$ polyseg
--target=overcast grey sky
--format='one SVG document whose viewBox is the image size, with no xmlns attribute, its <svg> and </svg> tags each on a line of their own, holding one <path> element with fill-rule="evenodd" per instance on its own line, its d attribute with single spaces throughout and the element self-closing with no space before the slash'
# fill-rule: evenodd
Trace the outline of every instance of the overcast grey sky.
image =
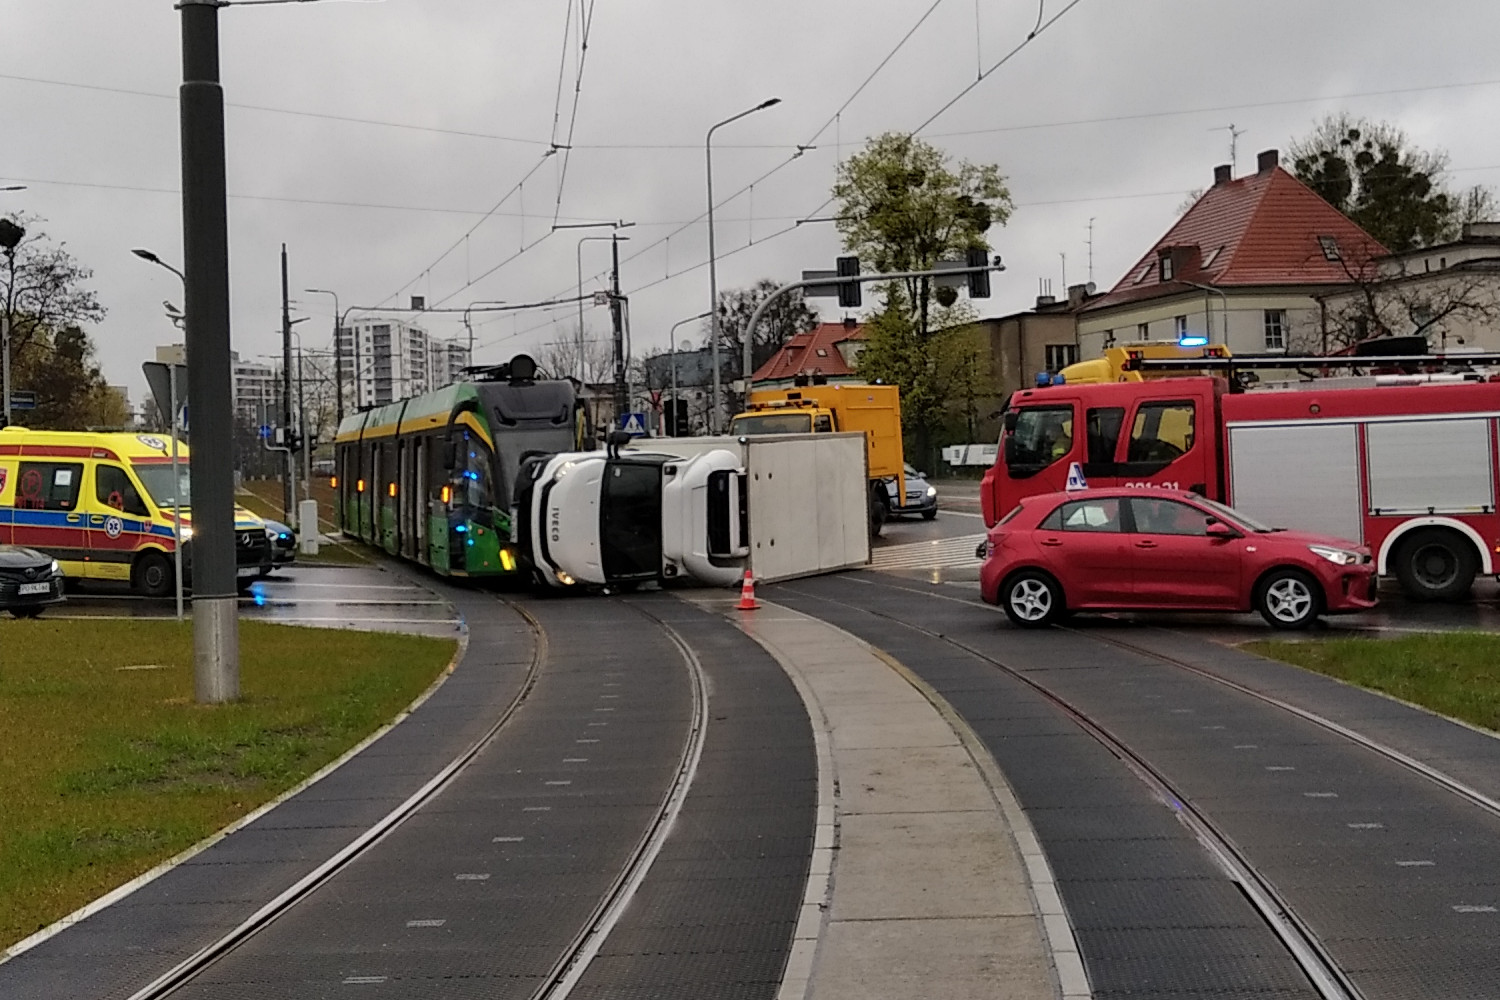
<svg viewBox="0 0 1500 1000">
<path fill-rule="evenodd" d="M 837 161 L 878 131 L 915 128 L 1027 36 L 1039 18 L 1036 0 L 942 0 L 896 55 L 801 157 L 791 161 L 931 6 L 931 0 L 583 0 L 594 11 L 565 185 L 557 201 L 562 157 L 542 155 L 569 134 L 580 0 L 387 0 L 228 8 L 220 13 L 227 119 L 234 348 L 249 357 L 279 351 L 279 244 L 289 244 L 293 293 L 309 348 L 329 345 L 332 300 L 300 292 L 308 286 L 336 289 L 344 306 L 404 303 L 411 293 L 460 307 L 477 300 L 526 301 L 574 293 L 577 231 L 546 235 L 557 221 L 632 220 L 621 280 L 631 299 L 637 355 L 665 345 L 668 325 L 708 307 L 705 208 L 703 137 L 708 125 L 775 95 L 783 103 L 715 133 L 715 189 L 722 199 L 783 162 L 784 167 L 717 212 L 721 288 L 828 266 L 841 249 L 832 225 L 812 224 L 769 238 L 824 205 Z M 1284 146 L 1325 112 L 1344 110 L 1390 121 L 1451 154 L 1455 183 L 1500 184 L 1500 134 L 1492 126 L 1500 76 L 1487 40 L 1500 37 L 1500 4 L 1490 0 L 1258 0 L 1084 0 L 922 132 L 956 157 L 999 164 L 1019 208 L 990 238 L 1008 265 L 983 313 L 1025 309 L 1043 279 L 1088 278 L 1088 223 L 1094 219 L 1093 280 L 1107 288 L 1171 223 L 1186 191 L 1207 185 L 1214 165 L 1228 160 L 1228 124 L 1240 128 L 1238 169 L 1252 170 L 1257 150 Z M 174 336 L 160 302 L 181 299 L 176 278 L 129 255 L 139 245 L 181 262 L 177 88 L 180 81 L 179 17 L 168 0 L 0 0 L 0 184 L 27 184 L 26 191 L 0 194 L 0 212 L 33 212 L 89 268 L 109 318 L 93 332 L 109 378 L 143 397 L 139 363 Z M 566 335 L 577 313 L 571 308 L 489 320 L 478 327 L 476 361 L 498 361 Z M 607 243 L 583 245 L 586 291 L 608 260 Z M 458 318 L 427 316 L 424 324 L 441 336 L 460 332 Z M 604 335 L 606 310 L 589 309 L 590 332 Z M 1067 0 L 1045 0 L 1044 17 L 1060 13 Z M 529 180 L 484 217 L 534 167 Z"/>
</svg>

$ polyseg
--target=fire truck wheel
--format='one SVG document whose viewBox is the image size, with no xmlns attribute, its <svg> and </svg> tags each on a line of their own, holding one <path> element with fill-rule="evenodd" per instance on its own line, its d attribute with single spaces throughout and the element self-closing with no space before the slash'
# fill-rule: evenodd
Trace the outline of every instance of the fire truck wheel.
<svg viewBox="0 0 1500 1000">
<path fill-rule="evenodd" d="M 166 556 L 158 552 L 147 552 L 139 557 L 132 568 L 131 583 L 134 591 L 145 596 L 157 598 L 169 596 L 173 593 L 174 588 L 172 567 Z"/>
<path fill-rule="evenodd" d="M 1272 570 L 1261 581 L 1257 591 L 1256 608 L 1265 620 L 1272 626 L 1279 629 L 1304 629 L 1310 627 L 1317 618 L 1322 608 L 1323 598 L 1320 587 L 1312 577 L 1300 570 L 1289 568 Z"/>
<path fill-rule="evenodd" d="M 1063 591 L 1054 578 L 1040 570 L 1024 569 L 1007 578 L 1000 590 L 1002 607 L 1011 622 L 1020 628 L 1039 628 L 1048 626 L 1066 615 Z"/>
<path fill-rule="evenodd" d="M 1451 601 L 1461 599 L 1469 594 L 1478 566 L 1477 554 L 1469 541 L 1454 531 L 1437 528 L 1416 530 L 1400 542 L 1395 559 L 1395 572 L 1404 594 L 1413 601 Z"/>
</svg>

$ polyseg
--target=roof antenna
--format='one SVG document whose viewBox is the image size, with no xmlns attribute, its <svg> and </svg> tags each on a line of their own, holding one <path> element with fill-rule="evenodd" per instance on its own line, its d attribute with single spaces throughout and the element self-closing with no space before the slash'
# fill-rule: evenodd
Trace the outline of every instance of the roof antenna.
<svg viewBox="0 0 1500 1000">
<path fill-rule="evenodd" d="M 1226 126 L 1210 128 L 1209 131 L 1228 131 L 1230 135 L 1230 152 L 1231 180 L 1237 171 L 1237 141 L 1240 136 L 1246 134 L 1246 130 L 1238 130 L 1233 122 Z"/>
</svg>

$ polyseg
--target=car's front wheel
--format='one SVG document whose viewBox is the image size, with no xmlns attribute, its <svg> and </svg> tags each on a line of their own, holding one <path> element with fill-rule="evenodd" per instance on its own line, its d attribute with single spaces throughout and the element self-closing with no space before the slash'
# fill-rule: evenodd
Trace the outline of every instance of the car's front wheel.
<svg viewBox="0 0 1500 1000">
<path fill-rule="evenodd" d="M 1051 576 L 1038 570 L 1022 570 L 1008 579 L 1001 589 L 1001 602 L 1007 616 L 1014 625 L 1025 628 L 1040 628 L 1051 624 L 1063 616 L 1066 610 L 1061 588 Z"/>
<path fill-rule="evenodd" d="M 18 607 L 10 609 L 12 616 L 17 619 L 33 619 L 39 617 L 42 612 L 42 608 L 38 607 Z"/>
<path fill-rule="evenodd" d="M 931 510 L 923 511 L 922 514 L 923 519 L 930 521 L 935 519 L 937 515 L 937 509 L 933 509 Z"/>
<path fill-rule="evenodd" d="M 1319 585 L 1303 571 L 1291 569 L 1275 570 L 1263 580 L 1257 596 L 1257 609 L 1266 621 L 1275 628 L 1291 630 L 1307 628 L 1316 620 L 1321 610 L 1322 597 Z"/>
</svg>

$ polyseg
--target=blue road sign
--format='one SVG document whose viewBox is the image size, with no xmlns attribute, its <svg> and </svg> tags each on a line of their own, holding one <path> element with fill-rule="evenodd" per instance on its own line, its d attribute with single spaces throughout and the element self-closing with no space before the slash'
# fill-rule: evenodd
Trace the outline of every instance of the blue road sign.
<svg viewBox="0 0 1500 1000">
<path fill-rule="evenodd" d="M 15 410 L 34 410 L 37 405 L 36 393 L 32 391 L 18 390 L 12 390 L 10 394 L 10 409 Z"/>
<path fill-rule="evenodd" d="M 270 425 L 263 425 L 265 424 L 259 426 L 259 437 L 264 440 L 269 440 L 272 433 L 272 429 Z"/>
<path fill-rule="evenodd" d="M 645 436 L 647 432 L 646 414 L 642 412 L 629 412 L 621 416 L 621 429 L 632 436 L 637 437 Z"/>
</svg>

